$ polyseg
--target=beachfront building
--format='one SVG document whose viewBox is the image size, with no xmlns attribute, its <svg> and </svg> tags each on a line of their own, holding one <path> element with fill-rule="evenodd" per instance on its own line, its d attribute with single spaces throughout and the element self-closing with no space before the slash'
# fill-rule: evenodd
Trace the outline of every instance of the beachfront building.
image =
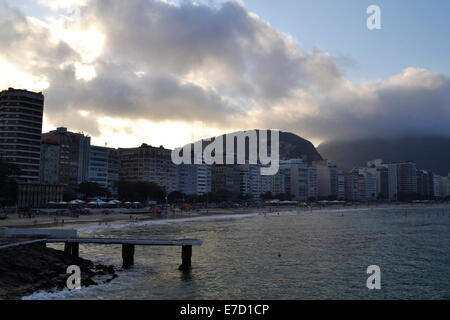
<svg viewBox="0 0 450 320">
<path fill-rule="evenodd" d="M 270 192 L 273 194 L 271 195 L 287 194 L 286 183 L 286 175 L 281 172 L 281 170 L 279 170 L 277 174 L 272 176 L 270 176 Z"/>
<path fill-rule="evenodd" d="M 51 202 L 58 203 L 63 201 L 64 186 L 59 184 L 52 184 L 30 183 L 18 183 L 17 201 L 17 205 L 19 209 L 41 208 Z"/>
<path fill-rule="evenodd" d="M 120 159 L 120 154 L 118 150 L 112 148 L 96 146 L 90 146 L 89 157 L 89 168 L 88 181 L 99 184 L 100 186 L 109 190 L 113 194 L 115 194 L 115 184 L 119 181 Z"/>
<path fill-rule="evenodd" d="M 345 175 L 345 200 L 348 201 L 359 201 L 359 174 L 355 172 L 346 172 Z"/>
<path fill-rule="evenodd" d="M 419 197 L 420 198 L 424 200 L 432 200 L 434 197 L 435 193 L 434 186 L 435 188 L 434 181 L 434 173 L 428 170 L 417 170 L 417 193 Z"/>
<path fill-rule="evenodd" d="M 308 168 L 308 164 L 303 161 L 303 159 L 292 159 L 290 160 L 286 160 L 280 161 L 280 174 L 285 175 L 285 180 L 289 182 L 286 188 L 286 193 L 292 195 L 293 199 L 299 201 L 307 201 L 309 193 L 308 184 L 308 179 L 309 173 Z"/>
<path fill-rule="evenodd" d="M 240 171 L 238 165 L 230 165 L 214 164 L 212 167 L 212 192 L 216 193 L 220 192 L 225 191 L 236 196 L 240 194 Z"/>
<path fill-rule="evenodd" d="M 318 198 L 323 199 L 328 199 L 333 198 L 339 200 L 345 200 L 345 175 L 343 171 L 339 169 L 328 160 L 321 160 L 319 161 L 315 161 L 311 164 L 317 171 Z"/>
<path fill-rule="evenodd" d="M 79 184 L 88 180 L 89 168 L 89 158 L 90 138 L 81 133 L 74 133 L 69 131 L 65 128 L 61 127 L 42 135 L 42 142 L 48 144 L 59 145 L 59 158 L 58 163 L 59 167 L 58 174 L 58 183 L 66 185 L 71 191 L 76 190 Z"/>
<path fill-rule="evenodd" d="M 46 184 L 59 184 L 59 159 L 60 149 L 58 144 L 54 143 L 50 143 L 42 142 L 41 147 L 40 177 L 41 183 Z"/>
<path fill-rule="evenodd" d="M 200 196 L 211 192 L 212 176 L 212 168 L 210 165 L 202 164 L 182 164 L 177 167 L 177 190 L 187 195 L 195 195 Z"/>
<path fill-rule="evenodd" d="M 17 179 L 22 182 L 40 182 L 40 165 L 41 157 L 40 153 L 42 126 L 44 103 L 44 97 L 42 93 L 37 93 L 25 90 L 18 90 L 11 88 L 0 92 L 0 158 L 7 162 L 15 164 L 20 168 L 21 174 Z"/>
<path fill-rule="evenodd" d="M 317 170 L 316 168 L 312 166 L 308 166 L 308 200 L 317 200 L 318 198 L 318 181 Z"/>
<path fill-rule="evenodd" d="M 415 198 L 417 195 L 417 171 L 416 164 L 411 161 L 404 161 L 400 162 L 396 162 L 397 169 L 398 195 L 399 200 L 405 200 L 411 198 Z"/>
<path fill-rule="evenodd" d="M 177 190 L 177 171 L 176 166 L 171 159 L 171 150 L 166 149 L 162 146 L 158 148 L 144 144 L 137 148 L 119 148 L 120 158 L 120 179 L 126 181 L 133 181 L 131 182 L 141 181 L 152 182 L 165 189 L 167 193 L 170 193 Z"/>
<path fill-rule="evenodd" d="M 384 165 L 383 160 L 379 159 L 368 162 L 366 171 L 368 172 L 376 178 L 376 196 L 378 200 L 389 200 L 389 171 L 388 166 Z"/>
</svg>

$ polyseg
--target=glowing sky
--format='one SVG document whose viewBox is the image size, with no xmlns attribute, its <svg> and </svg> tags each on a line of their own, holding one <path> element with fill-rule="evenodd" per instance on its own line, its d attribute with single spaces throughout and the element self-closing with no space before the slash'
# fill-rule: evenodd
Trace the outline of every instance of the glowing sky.
<svg viewBox="0 0 450 320">
<path fill-rule="evenodd" d="M 424 134 L 450 135 L 450 117 L 449 42 L 447 32 L 450 28 L 443 14 L 450 9 L 447 1 L 435 1 L 428 4 L 427 18 L 420 19 L 423 4 L 408 4 L 402 0 L 394 2 L 380 1 L 383 12 L 383 30 L 371 32 L 365 28 L 365 1 L 348 1 L 337 7 L 335 1 L 272 1 L 266 0 L 228 1 L 94 0 L 0 0 L 0 89 L 11 87 L 43 91 L 46 97 L 44 131 L 63 126 L 90 134 L 93 144 L 115 147 L 132 147 L 145 143 L 173 148 L 198 139 L 243 129 L 267 128 L 291 131 L 316 143 L 331 139 L 344 139 L 369 136 L 390 137 L 411 134 Z M 410 27 L 397 23 L 400 16 Z"/>
</svg>

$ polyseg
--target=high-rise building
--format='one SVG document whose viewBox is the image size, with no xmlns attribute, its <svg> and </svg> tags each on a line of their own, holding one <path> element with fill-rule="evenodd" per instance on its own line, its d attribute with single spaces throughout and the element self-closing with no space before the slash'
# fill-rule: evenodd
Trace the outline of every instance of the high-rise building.
<svg viewBox="0 0 450 320">
<path fill-rule="evenodd" d="M 432 200 L 434 196 L 435 192 L 434 187 L 434 175 L 431 171 L 427 170 L 418 170 L 417 173 L 417 190 L 418 196 L 422 199 L 428 200 Z"/>
<path fill-rule="evenodd" d="M 21 175 L 17 178 L 19 182 L 39 182 L 40 178 L 40 161 L 41 157 L 40 153 L 42 125 L 44 102 L 44 97 L 42 93 L 37 93 L 25 90 L 10 89 L 0 92 L 0 157 L 6 161 L 17 165 L 21 170 Z"/>
<path fill-rule="evenodd" d="M 167 193 L 170 193 L 177 190 L 176 165 L 172 162 L 171 155 L 171 150 L 166 149 L 162 146 L 158 148 L 144 144 L 140 147 L 136 148 L 119 149 L 120 155 L 120 179 L 126 181 L 141 181 L 152 182 L 165 189 Z"/>
<path fill-rule="evenodd" d="M 212 192 L 216 193 L 219 192 L 226 191 L 236 196 L 240 194 L 240 171 L 238 165 L 230 165 L 214 164 L 212 167 Z"/>
<path fill-rule="evenodd" d="M 41 154 L 40 173 L 41 183 L 48 184 L 59 184 L 59 162 L 60 148 L 58 144 L 54 143 L 50 143 L 42 142 L 41 147 Z"/>
<path fill-rule="evenodd" d="M 202 164 L 182 164 L 177 167 L 177 190 L 187 195 L 195 195 L 200 196 L 211 192 L 211 180 L 212 168 L 210 165 Z"/>
<path fill-rule="evenodd" d="M 114 189 L 115 185 L 119 180 L 120 156 L 118 149 L 96 146 L 90 146 L 89 159 L 89 170 L 88 181 L 91 182 L 96 183 L 103 187 L 107 189 L 113 194 L 115 193 Z"/>
<path fill-rule="evenodd" d="M 359 201 L 359 174 L 355 172 L 346 172 L 345 175 L 345 200 L 350 201 Z"/>
<path fill-rule="evenodd" d="M 318 181 L 317 170 L 316 168 L 312 166 L 308 166 L 308 200 L 317 200 L 318 198 Z"/>
<path fill-rule="evenodd" d="M 89 158 L 90 138 L 81 133 L 76 133 L 70 132 L 65 128 L 58 128 L 57 130 L 51 131 L 42 135 L 42 139 L 43 143 L 59 145 L 59 175 L 58 179 L 59 183 L 66 185 L 74 191 L 80 183 L 88 181 L 89 171 Z"/>
<path fill-rule="evenodd" d="M 403 162 L 399 162 L 395 163 L 397 166 L 398 195 L 398 196 L 404 199 L 408 198 L 415 197 L 417 193 L 417 172 L 416 163 L 409 161 L 405 161 Z"/>
</svg>

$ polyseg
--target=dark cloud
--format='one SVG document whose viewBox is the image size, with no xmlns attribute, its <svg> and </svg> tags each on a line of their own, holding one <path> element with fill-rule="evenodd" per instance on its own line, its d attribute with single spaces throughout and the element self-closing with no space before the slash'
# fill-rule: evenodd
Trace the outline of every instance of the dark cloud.
<svg viewBox="0 0 450 320">
<path fill-rule="evenodd" d="M 100 134 L 98 118 L 106 116 L 127 119 L 146 119 L 152 121 L 204 121 L 206 126 L 227 129 L 276 128 L 293 131 L 305 137 L 324 140 L 368 136 L 397 136 L 411 133 L 449 135 L 450 82 L 447 77 L 421 69 L 410 68 L 386 81 L 354 86 L 344 76 L 335 59 L 320 49 L 305 51 L 291 37 L 278 31 L 236 2 L 226 2 L 218 7 L 183 1 L 179 6 L 156 0 L 88 0 L 81 12 L 80 24 L 85 30 L 94 27 L 101 31 L 105 40 L 102 54 L 86 62 L 76 43 L 69 39 L 62 39 L 58 42 L 51 41 L 51 26 L 26 17 L 0 0 L 0 59 L 20 67 L 22 71 L 37 77 L 45 76 L 50 85 L 46 92 L 46 112 L 52 123 L 75 126 L 94 135 Z M 77 66 L 80 62 L 95 68 L 96 76 L 89 81 L 77 79 Z M 88 118 L 79 115 L 80 110 L 90 111 Z"/>
</svg>

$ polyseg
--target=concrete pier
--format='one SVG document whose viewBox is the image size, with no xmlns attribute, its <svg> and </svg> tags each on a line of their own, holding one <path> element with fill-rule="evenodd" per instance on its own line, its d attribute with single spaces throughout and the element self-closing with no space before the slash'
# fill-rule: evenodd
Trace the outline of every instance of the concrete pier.
<svg viewBox="0 0 450 320">
<path fill-rule="evenodd" d="M 182 246 L 182 262 L 178 270 L 186 271 L 190 270 L 192 265 L 192 246 L 200 246 L 203 244 L 203 240 L 193 239 L 128 239 L 106 238 L 46 238 L 29 241 L 24 241 L 6 245 L 0 246 L 0 249 L 4 249 L 14 247 L 39 243 L 45 245 L 48 243 L 64 243 L 64 251 L 68 254 L 77 257 L 79 256 L 79 244 L 86 244 L 111 245 L 122 245 L 122 250 L 123 268 L 129 268 L 134 265 L 135 245 L 150 246 Z"/>
</svg>

